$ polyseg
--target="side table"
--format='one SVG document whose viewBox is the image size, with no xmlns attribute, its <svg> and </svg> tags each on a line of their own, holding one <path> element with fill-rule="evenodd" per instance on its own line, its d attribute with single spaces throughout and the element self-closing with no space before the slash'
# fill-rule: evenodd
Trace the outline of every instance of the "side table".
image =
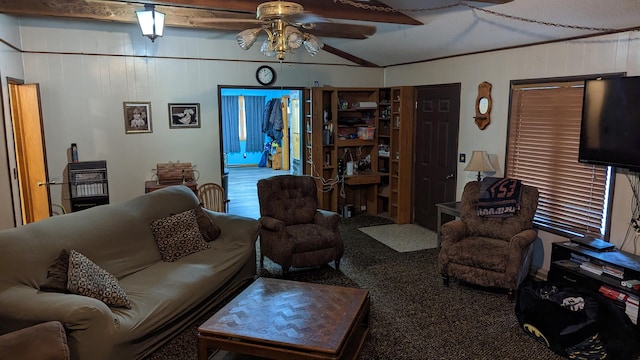
<svg viewBox="0 0 640 360">
<path fill-rule="evenodd" d="M 437 245 L 440 249 L 441 239 L 441 235 L 440 233 L 442 224 L 454 219 L 460 216 L 461 208 L 461 201 L 456 201 L 458 202 L 454 202 L 440 203 L 436 204 L 437 210 Z M 450 219 L 446 221 L 443 221 L 443 215 L 449 215 Z"/>
<path fill-rule="evenodd" d="M 148 180 L 150 181 L 145 181 L 145 193 L 147 193 L 172 185 L 164 184 L 158 184 L 157 181 L 153 180 Z M 182 184 L 188 187 L 197 195 L 197 182 L 193 181 L 189 181 Z"/>
</svg>

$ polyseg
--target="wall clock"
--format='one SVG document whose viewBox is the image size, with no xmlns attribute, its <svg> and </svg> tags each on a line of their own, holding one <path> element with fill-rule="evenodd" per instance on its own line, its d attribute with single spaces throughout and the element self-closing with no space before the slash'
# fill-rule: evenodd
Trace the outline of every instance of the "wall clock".
<svg viewBox="0 0 640 360">
<path fill-rule="evenodd" d="M 273 84 L 276 80 L 276 74 L 275 70 L 271 67 L 266 65 L 263 65 L 258 68 L 256 72 L 256 78 L 259 83 L 264 86 L 268 86 Z"/>
<path fill-rule="evenodd" d="M 484 130 L 490 122 L 490 115 L 492 103 L 491 95 L 491 91 L 492 85 L 488 82 L 484 81 L 478 85 L 478 95 L 476 101 L 476 116 L 474 117 L 476 125 L 478 126 L 480 130 Z"/>
</svg>

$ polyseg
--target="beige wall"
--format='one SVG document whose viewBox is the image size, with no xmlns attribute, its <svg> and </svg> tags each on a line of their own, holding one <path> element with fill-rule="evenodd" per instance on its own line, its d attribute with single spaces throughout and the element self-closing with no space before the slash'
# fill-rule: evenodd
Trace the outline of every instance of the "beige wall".
<svg viewBox="0 0 640 360">
<path fill-rule="evenodd" d="M 625 72 L 629 75 L 640 75 L 640 32 L 628 32 L 587 39 L 514 49 L 410 65 L 387 68 L 385 72 L 385 85 L 422 85 L 452 83 L 461 83 L 461 96 L 459 152 L 469 155 L 474 150 L 486 150 L 491 154 L 494 165 L 499 169 L 498 176 L 503 176 L 506 145 L 509 98 L 509 84 L 511 80 L 543 78 L 615 72 Z M 612 214 L 612 226 L 611 241 L 618 246 L 622 244 L 631 216 L 631 189 L 629 183 L 623 174 L 618 173 L 615 179 L 615 187 Z M 480 131 L 474 122 L 477 87 L 483 80 L 492 83 L 492 122 L 484 131 Z M 536 260 L 539 264 L 544 259 L 543 268 L 548 269 L 552 241 L 567 240 L 545 232 L 540 232 L 541 241 L 536 246 Z M 465 183 L 473 179 L 475 174 L 463 171 L 466 164 L 458 163 L 458 199 Z M 623 249 L 633 251 L 633 245 L 629 243 Z"/>
<path fill-rule="evenodd" d="M 18 21 L 14 18 L 0 14 L 0 38 L 5 41 L 0 43 L 0 92 L 2 95 L 1 100 L 0 123 L 4 124 L 0 129 L 0 137 L 5 141 L 0 141 L 0 229 L 10 228 L 15 226 L 14 219 L 14 210 L 12 200 L 12 189 L 17 199 L 17 187 L 12 187 L 10 169 L 15 168 L 15 160 L 13 156 L 8 156 L 7 151 L 13 155 L 13 136 L 11 132 L 10 119 L 10 111 L 8 97 L 7 77 L 18 79 L 24 79 L 21 53 L 13 48 L 15 47 L 19 48 L 20 40 L 18 25 Z M 19 206 L 18 202 L 15 206 Z"/>
<path fill-rule="evenodd" d="M 151 177 L 155 163 L 180 160 L 195 163 L 204 181 L 220 181 L 219 124 L 217 85 L 256 86 L 255 69 L 268 60 L 255 49 L 244 51 L 236 47 L 233 34 L 225 35 L 210 32 L 168 28 L 165 36 L 153 43 L 141 36 L 136 25 L 33 19 L 23 19 L 19 22 L 1 14 L 0 36 L 15 42 L 25 52 L 22 56 L 0 44 L 4 113 L 7 117 L 6 76 L 23 77 L 22 58 L 26 81 L 40 83 L 50 175 L 55 180 L 62 180 L 67 161 L 67 149 L 72 142 L 78 143 L 81 160 L 103 159 L 108 160 L 111 202 L 120 202 L 143 193 L 143 182 Z M 502 173 L 504 168 L 509 89 L 509 80 L 615 72 L 626 72 L 630 75 L 640 75 L 640 37 L 638 32 L 629 32 L 590 39 L 542 45 L 388 68 L 384 70 L 352 66 L 346 61 L 324 52 L 313 58 L 302 51 L 287 57 L 287 61 L 307 63 L 270 64 L 279 72 L 277 86 L 310 87 L 316 80 L 322 85 L 355 87 L 368 86 L 421 85 L 452 83 L 462 83 L 459 152 L 468 154 L 477 149 L 487 150 Z M 124 135 L 122 101 L 152 101 L 153 134 Z M 630 186 L 625 177 L 619 173 L 616 177 L 611 240 L 619 246 L 630 219 Z M 201 104 L 202 129 L 168 129 L 167 106 L 171 102 L 197 102 Z M 492 124 L 484 131 L 478 130 L 473 121 L 477 84 L 486 80 L 493 84 Z M 564 239 L 542 231 L 535 253 L 538 265 L 547 270 L 551 242 Z M 473 179 L 473 174 L 463 172 L 464 164 L 458 164 L 458 198 L 465 183 Z M 67 198 L 61 187 L 53 187 L 52 198 L 54 203 L 64 202 Z M 0 189 L 0 197 L 7 197 L 6 190 Z"/>
<path fill-rule="evenodd" d="M 193 162 L 200 174 L 200 182 L 210 181 L 221 182 L 218 91 L 218 85 L 258 86 L 255 76 L 256 68 L 270 60 L 261 55 L 258 48 L 244 51 L 237 46 L 232 34 L 224 36 L 207 32 L 178 29 L 166 29 L 164 37 L 152 42 L 141 35 L 137 25 L 129 25 L 34 19 L 25 19 L 20 24 L 26 81 L 40 84 L 50 178 L 64 182 L 70 143 L 78 143 L 80 160 L 107 160 L 111 202 L 120 202 L 144 193 L 144 180 L 149 180 L 157 163 L 173 161 Z M 349 66 L 347 61 L 324 52 L 313 58 L 301 50 L 286 60 L 314 62 L 314 64 L 270 63 L 278 73 L 276 87 L 312 87 L 316 79 L 321 85 L 344 86 L 382 86 L 383 70 Z M 151 101 L 152 133 L 124 134 L 123 101 Z M 201 129 L 169 129 L 168 103 L 200 103 L 202 119 Z M 65 185 L 52 187 L 52 203 L 68 203 L 67 185 Z"/>
</svg>

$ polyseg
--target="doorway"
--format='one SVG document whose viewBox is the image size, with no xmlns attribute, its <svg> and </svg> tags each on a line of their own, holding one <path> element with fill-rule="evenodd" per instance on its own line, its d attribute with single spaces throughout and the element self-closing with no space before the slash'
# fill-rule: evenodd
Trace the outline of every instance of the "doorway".
<svg viewBox="0 0 640 360">
<path fill-rule="evenodd" d="M 455 201 L 457 179 L 457 159 L 461 84 L 455 84 L 435 85 L 416 87 L 416 126 L 414 176 L 414 185 L 415 223 L 436 232 L 437 226 L 437 210 L 435 204 L 443 202 Z"/>
<path fill-rule="evenodd" d="M 19 80 L 8 78 L 9 99 L 16 166 L 14 170 L 14 180 L 17 180 L 18 194 L 19 201 L 13 201 L 20 204 L 19 213 L 14 217 L 21 218 L 23 224 L 34 222 L 49 217 L 51 213 L 51 203 L 50 199 L 48 170 L 46 158 L 46 152 L 40 100 L 39 84 L 25 84 Z"/>
<path fill-rule="evenodd" d="M 257 196 L 257 183 L 259 179 L 276 175 L 289 174 L 301 175 L 304 171 L 303 148 L 303 88 L 276 88 L 219 86 L 221 150 L 223 169 L 223 180 L 229 201 L 229 213 L 255 218 L 259 218 L 259 204 Z M 276 122 L 282 121 L 282 125 L 274 134 L 265 121 L 265 116 L 276 117 Z M 256 134 L 255 121 L 259 121 L 261 130 Z M 260 136 L 257 143 L 251 136 Z M 274 108 L 283 110 L 271 112 Z"/>
</svg>

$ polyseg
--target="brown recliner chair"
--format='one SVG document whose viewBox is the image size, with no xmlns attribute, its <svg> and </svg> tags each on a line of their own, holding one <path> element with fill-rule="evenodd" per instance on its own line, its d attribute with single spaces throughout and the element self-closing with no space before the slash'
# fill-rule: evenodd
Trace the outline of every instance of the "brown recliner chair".
<svg viewBox="0 0 640 360">
<path fill-rule="evenodd" d="M 511 217 L 480 217 L 477 211 L 481 182 L 476 181 L 467 183 L 462 193 L 460 218 L 444 224 L 441 228 L 441 248 L 438 259 L 440 271 L 445 285 L 449 286 L 449 278 L 453 277 L 474 284 L 487 287 L 507 288 L 509 300 L 513 300 L 513 293 L 528 274 L 530 268 L 533 250 L 532 244 L 537 239 L 537 232 L 533 227 L 533 218 L 537 208 L 539 193 L 535 187 L 522 185 L 522 192 L 519 203 L 521 208 Z"/>
<path fill-rule="evenodd" d="M 335 260 L 335 266 L 338 270 L 340 260 L 344 252 L 344 246 L 338 227 L 340 218 L 337 213 L 318 209 L 316 181 L 310 176 L 284 175 L 278 175 L 268 178 L 259 180 L 257 184 L 261 216 L 259 220 L 261 224 L 260 237 L 260 263 L 263 267 L 265 256 L 281 266 L 283 271 L 283 275 L 287 273 L 291 267 L 306 267 L 322 265 Z"/>
<path fill-rule="evenodd" d="M 66 333 L 62 323 L 55 321 L 49 321 L 11 332 L 6 334 L 0 335 L 0 359 L 27 359 L 50 360 L 66 360 L 70 359 L 70 351 L 68 346 Z"/>
</svg>

